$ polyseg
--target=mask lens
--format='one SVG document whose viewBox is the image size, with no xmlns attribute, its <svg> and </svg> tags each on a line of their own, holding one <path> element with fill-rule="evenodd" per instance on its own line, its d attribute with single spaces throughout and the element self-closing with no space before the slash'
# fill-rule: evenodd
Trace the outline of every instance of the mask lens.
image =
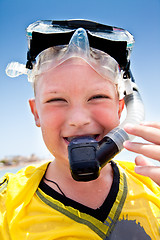
<svg viewBox="0 0 160 240">
<path fill-rule="evenodd" d="M 62 46 L 58 46 L 52 47 L 41 52 L 37 58 L 37 63 L 34 68 L 34 73 L 36 76 L 39 75 L 44 72 L 56 67 L 64 62 L 69 59 L 79 58 L 82 59 L 90 65 L 98 74 L 107 79 L 115 83 L 118 83 L 118 80 L 120 76 L 119 67 L 118 63 L 110 56 L 108 54 L 96 49 L 94 49 L 89 46 L 89 42 L 87 32 L 82 28 L 78 28 L 74 33 L 68 45 Z"/>
</svg>

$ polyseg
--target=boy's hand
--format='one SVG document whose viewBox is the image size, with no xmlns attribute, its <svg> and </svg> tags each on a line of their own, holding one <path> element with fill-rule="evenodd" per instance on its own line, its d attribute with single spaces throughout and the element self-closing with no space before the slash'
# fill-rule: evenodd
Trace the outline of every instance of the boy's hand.
<svg viewBox="0 0 160 240">
<path fill-rule="evenodd" d="M 148 143 L 142 143 L 132 142 L 128 141 L 124 142 L 124 146 L 127 150 L 140 154 L 144 155 L 142 156 L 137 156 L 135 160 L 136 165 L 135 170 L 135 172 L 144 176 L 148 176 L 149 177 L 160 186 L 160 166 L 156 166 L 144 158 L 144 156 L 151 158 L 160 162 L 160 123 L 152 122 L 146 122 L 148 123 L 143 123 L 139 125 L 126 124 L 124 128 L 124 130 L 128 133 L 142 138 L 148 141 Z"/>
</svg>

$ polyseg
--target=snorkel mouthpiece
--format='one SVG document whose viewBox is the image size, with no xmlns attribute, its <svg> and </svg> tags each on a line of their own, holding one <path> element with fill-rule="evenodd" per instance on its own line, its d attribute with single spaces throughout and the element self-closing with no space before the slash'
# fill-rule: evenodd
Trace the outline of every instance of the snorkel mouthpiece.
<svg viewBox="0 0 160 240">
<path fill-rule="evenodd" d="M 71 174 L 74 180 L 79 181 L 90 181 L 95 179 L 99 177 L 100 171 L 100 164 L 96 157 L 98 146 L 98 142 L 94 139 L 90 137 L 77 137 L 79 138 L 74 138 L 70 143 L 68 147 L 69 159 Z"/>
<path fill-rule="evenodd" d="M 68 147 L 69 159 L 71 174 L 74 180 L 79 181 L 90 181 L 98 178 L 100 173 L 101 168 L 105 166 L 119 151 L 117 146 L 112 139 L 106 136 L 106 137 L 101 140 L 103 141 L 98 142 L 94 139 L 90 137 L 82 137 L 74 138 L 70 143 Z"/>
</svg>

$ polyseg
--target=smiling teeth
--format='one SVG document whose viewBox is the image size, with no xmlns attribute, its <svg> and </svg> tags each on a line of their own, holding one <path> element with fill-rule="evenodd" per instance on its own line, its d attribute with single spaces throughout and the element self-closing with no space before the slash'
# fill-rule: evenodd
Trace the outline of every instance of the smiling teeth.
<svg viewBox="0 0 160 240">
<path fill-rule="evenodd" d="M 70 142 L 75 138 L 77 137 L 69 137 L 65 139 Z"/>
<path fill-rule="evenodd" d="M 91 137 L 95 139 L 98 137 L 98 133 L 97 135 L 84 135 L 80 136 L 68 137 L 64 138 L 69 142 L 71 142 L 73 139 L 78 138 L 87 137 Z"/>
</svg>

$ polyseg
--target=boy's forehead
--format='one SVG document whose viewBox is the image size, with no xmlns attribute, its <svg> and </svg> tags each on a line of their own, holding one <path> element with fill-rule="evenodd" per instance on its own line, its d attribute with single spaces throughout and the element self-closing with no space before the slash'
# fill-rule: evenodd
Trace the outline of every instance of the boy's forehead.
<svg viewBox="0 0 160 240">
<path fill-rule="evenodd" d="M 72 74 L 72 78 L 84 76 L 88 77 L 92 75 L 92 76 L 94 75 L 97 77 L 95 78 L 100 78 L 104 80 L 104 76 L 103 78 L 99 73 L 98 74 L 95 70 L 90 64 L 83 59 L 78 57 L 74 57 L 66 60 L 57 66 L 49 69 L 49 70 L 39 75 L 37 79 L 43 81 L 43 79 L 46 83 L 46 79 L 51 79 L 56 80 L 56 77 L 61 76 L 67 77 L 66 73 L 67 74 Z M 107 80 L 106 78 L 105 80 Z M 59 80 L 60 82 L 60 79 Z"/>
<path fill-rule="evenodd" d="M 47 71 L 44 72 L 37 77 L 37 82 L 43 82 L 43 84 L 47 83 L 50 80 L 57 81 L 55 80 L 61 81 L 62 78 L 67 78 L 68 74 L 71 74 L 72 76 L 72 78 L 79 77 L 80 74 L 82 70 L 83 69 L 87 70 L 84 72 L 89 75 L 91 71 L 94 71 L 89 64 L 82 59 L 78 58 L 72 58 L 67 60 L 55 67 L 51 68 Z M 60 77 L 59 78 L 59 79 L 56 78 Z"/>
<path fill-rule="evenodd" d="M 56 67 L 49 70 L 45 72 L 40 75 L 38 80 L 37 81 L 38 88 L 39 90 L 48 91 L 54 88 L 58 88 L 58 86 L 62 87 L 62 83 L 67 89 L 69 83 L 69 85 L 73 83 L 74 84 L 81 85 L 81 81 L 85 82 L 87 88 L 87 82 L 90 86 L 98 88 L 103 84 L 103 86 L 107 84 L 115 85 L 114 83 L 109 80 L 105 79 L 101 76 L 84 60 L 80 58 L 71 58 L 62 63 Z"/>
<path fill-rule="evenodd" d="M 50 68 L 49 70 L 42 73 L 36 77 L 36 81 L 34 86 L 35 87 L 37 92 L 37 86 L 40 87 L 43 85 L 48 85 L 49 82 L 54 83 L 56 84 L 56 80 L 61 81 L 62 76 L 67 77 L 66 73 L 71 71 L 73 76 L 75 71 L 76 72 L 76 74 L 78 69 L 82 69 L 82 67 L 90 67 L 83 59 L 79 58 L 71 58 L 67 60 L 58 65 L 58 66 Z M 74 69 L 74 73 L 73 71 Z M 76 75 L 77 77 L 77 74 Z"/>
<path fill-rule="evenodd" d="M 54 68 L 53 69 L 54 72 L 60 72 L 61 70 L 61 73 L 64 69 L 64 71 L 67 70 L 74 69 L 76 70 L 80 68 L 87 68 L 91 70 L 92 68 L 95 71 L 85 60 L 79 57 L 73 57 L 71 58 L 66 60 Z"/>
</svg>

